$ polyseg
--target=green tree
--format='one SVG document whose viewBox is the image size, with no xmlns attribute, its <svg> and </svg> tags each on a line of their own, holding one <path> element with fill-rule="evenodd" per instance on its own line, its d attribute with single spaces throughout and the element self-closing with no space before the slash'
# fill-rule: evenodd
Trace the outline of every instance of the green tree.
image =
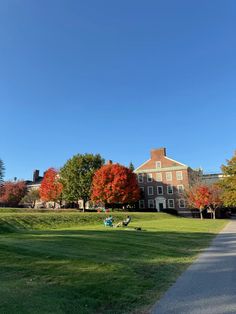
<svg viewBox="0 0 236 314">
<path fill-rule="evenodd" d="M 21 201 L 22 204 L 29 204 L 31 208 L 34 208 L 36 203 L 36 201 L 40 199 L 39 192 L 39 190 L 37 189 L 32 189 L 28 191 L 26 195 L 25 195 Z"/>
<path fill-rule="evenodd" d="M 85 210 L 85 206 L 86 202 L 90 200 L 92 182 L 95 171 L 99 169 L 104 163 L 104 159 L 98 154 L 97 155 L 89 154 L 79 154 L 74 156 L 69 160 L 66 163 L 60 171 L 60 180 L 63 185 L 63 199 L 70 202 L 76 202 L 80 199 L 83 200 L 83 210 Z"/>
<path fill-rule="evenodd" d="M 227 161 L 227 165 L 222 165 L 223 178 L 220 182 L 219 184 L 221 187 L 223 191 L 222 196 L 223 202 L 225 206 L 230 207 L 230 206 L 235 207 L 236 205 L 236 152 L 235 152 L 233 157 L 229 160 Z"/>
<path fill-rule="evenodd" d="M 3 161 L 0 159 L 0 184 L 3 180 L 4 174 L 5 169 Z"/>
<path fill-rule="evenodd" d="M 131 163 L 130 161 L 129 168 L 132 172 L 136 169 L 135 168 L 132 162 Z"/>
</svg>

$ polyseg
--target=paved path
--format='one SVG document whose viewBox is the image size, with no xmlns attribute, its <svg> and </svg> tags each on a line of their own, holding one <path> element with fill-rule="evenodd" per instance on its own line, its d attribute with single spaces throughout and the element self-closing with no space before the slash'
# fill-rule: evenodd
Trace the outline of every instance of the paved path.
<svg viewBox="0 0 236 314">
<path fill-rule="evenodd" d="M 209 248 L 203 252 L 195 262 L 181 275 L 177 281 L 167 292 L 160 301 L 153 308 L 151 312 L 153 314 L 223 314 L 236 313 L 236 220 L 232 220 L 214 240 Z"/>
</svg>

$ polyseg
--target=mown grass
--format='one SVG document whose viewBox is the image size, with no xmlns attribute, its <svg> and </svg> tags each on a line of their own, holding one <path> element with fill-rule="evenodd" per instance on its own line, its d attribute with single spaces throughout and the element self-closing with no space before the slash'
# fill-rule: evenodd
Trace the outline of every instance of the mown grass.
<svg viewBox="0 0 236 314">
<path fill-rule="evenodd" d="M 176 279 L 179 274 L 192 262 L 201 249 L 207 246 L 216 233 L 223 227 L 226 222 L 222 220 L 203 220 L 178 218 L 164 214 L 156 213 L 131 213 L 132 221 L 129 228 L 106 228 L 101 224 L 105 214 L 71 213 L 0 213 L 0 229 L 2 233 L 0 237 L 0 313 L 81 313 L 85 314 L 90 313 L 146 313 L 150 307 Z M 125 212 L 112 214 L 117 222 L 124 217 Z M 141 227 L 143 231 L 136 231 L 133 227 Z"/>
</svg>

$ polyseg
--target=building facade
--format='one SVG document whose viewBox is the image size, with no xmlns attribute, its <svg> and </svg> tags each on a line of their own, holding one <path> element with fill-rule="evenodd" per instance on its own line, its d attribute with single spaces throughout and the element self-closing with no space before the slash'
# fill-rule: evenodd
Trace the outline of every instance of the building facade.
<svg viewBox="0 0 236 314">
<path fill-rule="evenodd" d="M 202 174 L 201 182 L 204 184 L 209 185 L 210 185 L 214 184 L 218 182 L 224 177 L 222 173 L 214 173 L 210 174 Z"/>
<path fill-rule="evenodd" d="M 145 162 L 135 170 L 142 195 L 142 198 L 139 202 L 139 209 L 146 208 L 155 209 L 158 211 L 165 209 L 173 209 L 177 210 L 179 214 L 188 214 L 191 212 L 186 203 L 185 195 L 185 190 L 189 188 L 199 177 L 199 171 L 191 169 L 190 167 L 182 163 L 172 159 L 166 156 L 166 148 L 160 148 L 151 150 L 151 158 Z"/>
</svg>

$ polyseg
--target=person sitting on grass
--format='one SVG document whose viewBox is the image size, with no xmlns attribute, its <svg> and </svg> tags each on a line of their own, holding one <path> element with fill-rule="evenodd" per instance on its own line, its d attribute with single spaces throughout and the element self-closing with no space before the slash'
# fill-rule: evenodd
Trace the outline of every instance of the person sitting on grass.
<svg viewBox="0 0 236 314">
<path fill-rule="evenodd" d="M 113 227 L 113 217 L 110 215 L 109 217 L 105 218 L 104 223 L 105 226 Z"/>
<path fill-rule="evenodd" d="M 126 216 L 128 217 L 124 220 L 116 224 L 115 227 L 127 227 L 131 220 L 131 217 L 130 216 Z"/>
</svg>

